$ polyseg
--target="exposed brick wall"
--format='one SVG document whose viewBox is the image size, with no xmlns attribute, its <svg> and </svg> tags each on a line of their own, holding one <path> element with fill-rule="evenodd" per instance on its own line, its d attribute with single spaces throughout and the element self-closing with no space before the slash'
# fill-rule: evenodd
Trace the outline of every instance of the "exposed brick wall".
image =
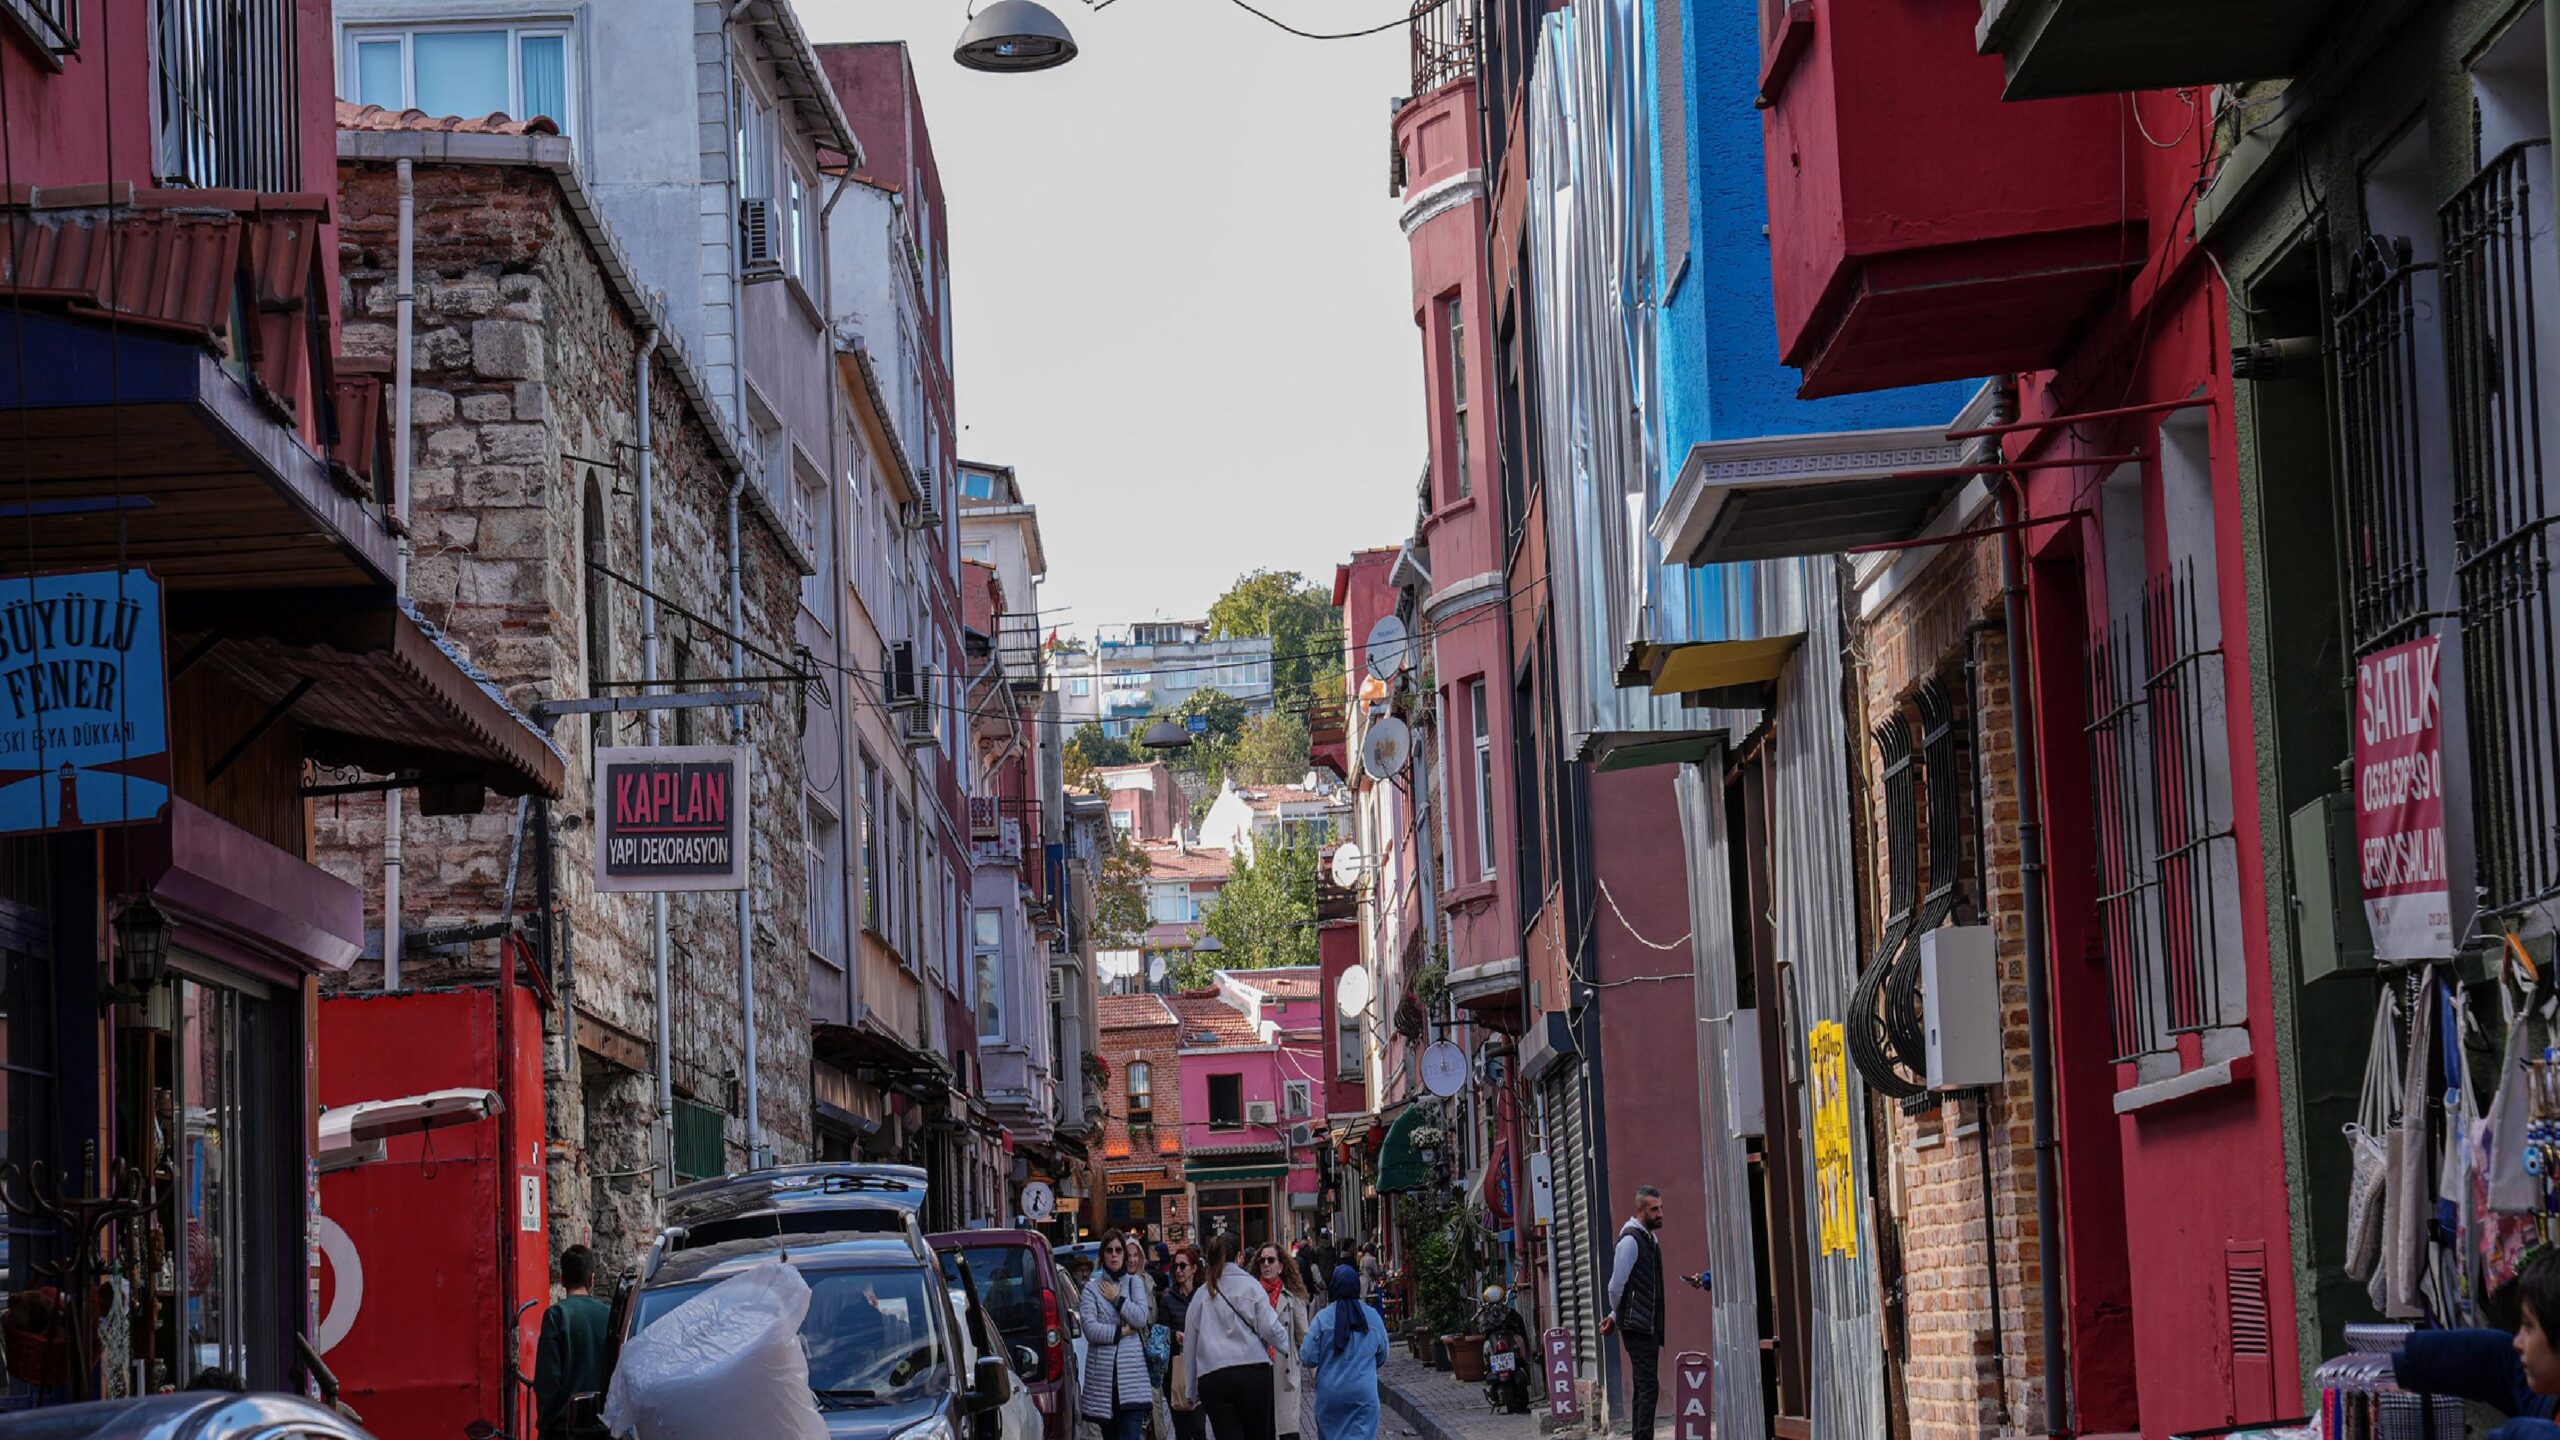
<svg viewBox="0 0 2560 1440">
<path fill-rule="evenodd" d="M 1107 1028 L 1100 1031 L 1098 1052 L 1109 1066 L 1109 1078 L 1100 1090 L 1104 1112 L 1103 1191 L 1107 1201 L 1110 1181 L 1144 1183 L 1151 1189 L 1168 1186 L 1168 1196 L 1179 1197 L 1184 1174 L 1181 1152 L 1162 1148 L 1168 1139 L 1178 1146 L 1182 1132 L 1181 1088 L 1177 1058 L 1180 1041 L 1180 1025 L 1168 1024 Z M 1128 1119 L 1128 1067 L 1138 1061 L 1151 1066 L 1152 1144 L 1131 1134 Z M 1188 1235 L 1167 1233 L 1167 1239 L 1179 1241 Z"/>
<path fill-rule="evenodd" d="M 1962 824 L 1966 863 L 1982 875 L 1957 918 L 1983 918 L 1997 927 L 2005 1078 L 1983 1101 L 1959 1096 L 1912 1115 L 1896 1102 L 1878 1100 L 1888 1141 L 1885 1206 L 1899 1233 L 1903 1397 L 1913 1440 L 2040 1432 L 2044 1426 L 2033 1160 L 2014 750 L 1997 542 L 1986 540 L 1948 550 L 1861 627 L 1855 643 L 1863 716 L 1859 743 L 1872 842 L 1866 847 L 1876 905 L 1887 895 L 1884 792 L 1872 730 L 1934 675 L 1954 696 L 1970 785 Z M 1997 1272 L 1997 1324 L 1990 1281 Z"/>
<path fill-rule="evenodd" d="M 420 165 L 417 175 L 412 597 L 522 709 L 541 699 L 588 694 L 585 492 L 595 485 L 606 517 L 608 566 L 628 577 L 639 571 L 634 374 L 642 328 L 620 304 L 545 171 Z M 638 1069 L 562 1045 L 555 1011 L 546 1066 L 553 1244 L 594 1243 L 610 1265 L 631 1258 L 656 1227 L 650 1176 L 654 1086 L 644 1049 L 655 1028 L 649 897 L 595 891 L 589 789 L 594 743 L 642 743 L 642 717 L 595 723 L 575 716 L 557 726 L 570 792 L 554 807 L 559 891 L 579 1011 L 644 1042 Z M 752 892 L 761 1116 L 767 1141 L 786 1163 L 809 1154 L 811 1110 L 798 695 L 779 688 L 744 720 L 752 755 Z M 726 623 L 728 476 L 662 351 L 650 391 L 659 592 L 706 622 Z M 678 1093 L 729 1111 L 729 1164 L 743 1169 L 750 1145 L 738 1107 L 741 1038 L 734 894 L 670 897 L 672 1065 Z M 406 820 L 403 921 L 410 929 L 485 922 L 498 914 L 514 840 L 514 806 L 496 804 L 473 818 Z M 350 352 L 389 355 L 395 310 L 396 186 L 389 166 L 341 167 L 341 284 Z M 774 655 L 791 653 L 798 567 L 780 540 L 750 510 L 741 520 L 748 639 Z M 364 887 L 378 924 L 383 810 L 376 797 L 347 797 L 318 807 L 318 862 Z M 661 605 L 662 654 L 688 653 L 695 676 L 730 674 L 728 638 Z M 641 674 L 639 596 L 625 585 L 606 584 L 611 678 Z M 486 980 L 493 962 L 486 943 L 465 952 L 409 960 L 404 984 Z M 666 739 L 728 744 L 734 735 L 726 710 L 669 717 Z M 518 908 L 531 902 L 534 853 L 529 833 L 521 853 Z M 357 987 L 379 984 L 379 962 L 364 961 L 347 979 Z"/>
</svg>

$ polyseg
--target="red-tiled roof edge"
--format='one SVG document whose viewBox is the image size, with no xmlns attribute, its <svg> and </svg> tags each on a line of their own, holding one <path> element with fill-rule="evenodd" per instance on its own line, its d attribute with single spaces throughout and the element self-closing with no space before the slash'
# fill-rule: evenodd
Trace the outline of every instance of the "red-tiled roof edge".
<svg viewBox="0 0 2560 1440">
<path fill-rule="evenodd" d="M 396 112 L 379 105 L 353 103 L 341 100 L 336 103 L 336 126 L 341 130 L 532 135 L 561 135 L 558 123 L 543 115 L 519 121 L 501 112 L 492 112 L 484 117 L 436 116 L 414 107 Z"/>
</svg>

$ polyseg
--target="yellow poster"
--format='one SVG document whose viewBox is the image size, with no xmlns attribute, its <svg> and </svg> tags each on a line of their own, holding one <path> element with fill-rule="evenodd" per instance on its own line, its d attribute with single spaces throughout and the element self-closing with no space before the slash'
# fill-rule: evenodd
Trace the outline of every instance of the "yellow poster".
<svg viewBox="0 0 2560 1440">
<path fill-rule="evenodd" d="M 1857 1217 L 1850 1140 L 1850 1121 L 1846 1085 L 1845 1028 L 1837 1021 L 1822 1021 L 1813 1026 L 1809 1039 L 1811 1095 L 1814 1124 L 1814 1167 L 1821 1254 L 1857 1257 Z"/>
</svg>

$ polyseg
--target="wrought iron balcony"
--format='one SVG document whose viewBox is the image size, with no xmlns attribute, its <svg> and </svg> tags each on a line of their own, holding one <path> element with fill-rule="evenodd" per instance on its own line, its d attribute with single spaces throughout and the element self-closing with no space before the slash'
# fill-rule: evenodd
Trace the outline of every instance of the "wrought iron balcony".
<svg viewBox="0 0 2560 1440">
<path fill-rule="evenodd" d="M 1982 53 L 2001 55 L 2006 75 L 2006 94 L 2011 100 L 2099 94 L 2277 78 L 2297 73 L 2318 40 L 2348 7 L 2340 0 L 2258 0 L 2236 5 L 2227 0 L 1983 0 L 1975 39 Z"/>
<path fill-rule="evenodd" d="M 1410 95 L 1417 98 L 1475 75 L 1478 63 L 1479 35 L 1478 0 L 1414 0 L 1409 27 L 1411 46 L 1412 74 Z"/>
</svg>

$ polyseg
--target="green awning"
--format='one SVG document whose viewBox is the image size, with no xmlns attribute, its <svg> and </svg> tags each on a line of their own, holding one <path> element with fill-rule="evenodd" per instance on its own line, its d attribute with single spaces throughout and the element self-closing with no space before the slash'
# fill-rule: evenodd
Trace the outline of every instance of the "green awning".
<svg viewBox="0 0 2560 1440">
<path fill-rule="evenodd" d="M 1288 1175 L 1290 1167 L 1285 1163 L 1217 1168 L 1193 1167 L 1186 1166 L 1185 1179 L 1193 1184 L 1218 1184 L 1276 1179 Z"/>
<path fill-rule="evenodd" d="M 1379 1154 L 1374 1190 L 1382 1194 L 1419 1190 L 1430 1181 L 1431 1166 L 1424 1162 L 1412 1138 L 1414 1132 L 1430 1124 L 1425 1106 L 1409 1105 L 1395 1118 L 1383 1139 Z"/>
</svg>

